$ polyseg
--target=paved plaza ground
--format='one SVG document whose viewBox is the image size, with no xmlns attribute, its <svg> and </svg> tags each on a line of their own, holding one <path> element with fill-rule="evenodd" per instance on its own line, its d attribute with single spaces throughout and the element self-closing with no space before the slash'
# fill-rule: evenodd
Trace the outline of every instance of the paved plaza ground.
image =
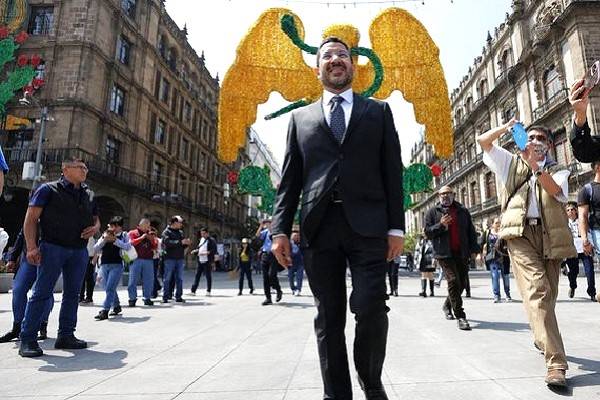
<svg viewBox="0 0 600 400">
<path fill-rule="evenodd" d="M 77 351 L 54 350 L 59 304 L 55 305 L 49 328 L 50 338 L 41 344 L 46 354 L 34 360 L 18 357 L 16 343 L 0 344 L 0 399 L 163 400 L 321 400 L 322 393 L 316 346 L 312 325 L 315 310 L 307 289 L 302 297 L 290 296 L 286 278 L 280 275 L 286 291 L 282 303 L 267 307 L 261 307 L 262 293 L 238 297 L 236 284 L 222 273 L 216 275 L 212 297 L 186 295 L 187 303 L 124 308 L 123 316 L 100 322 L 94 320 L 105 294 L 99 290 L 94 294 L 95 306 L 80 307 L 77 336 L 88 341 L 89 349 Z M 532 337 L 516 289 L 513 303 L 492 304 L 489 277 L 480 272 L 472 275 L 473 298 L 465 300 L 466 311 L 474 329 L 470 332 L 458 331 L 455 321 L 446 321 L 441 313 L 445 283 L 434 298 L 419 298 L 420 282 L 416 275 L 402 275 L 400 281 L 400 296 L 390 300 L 390 328 L 387 357 L 383 377 L 390 399 L 441 399 L 530 400 L 569 397 L 577 400 L 600 399 L 600 306 L 584 298 L 584 278 L 580 278 L 580 287 L 575 299 L 567 299 L 567 278 L 562 276 L 557 313 L 569 359 L 569 390 L 558 393 L 551 392 L 542 381 L 545 373 L 543 357 L 532 349 Z M 0 299 L 0 330 L 8 329 L 11 323 L 10 294 L 1 294 Z M 353 323 L 348 323 L 348 343 L 353 339 Z M 119 295 L 126 304 L 126 290 L 121 286 Z M 185 294 L 189 292 L 191 275 L 187 274 Z M 254 275 L 256 286 L 261 287 L 261 276 Z M 357 386 L 354 399 L 364 399 Z"/>
</svg>

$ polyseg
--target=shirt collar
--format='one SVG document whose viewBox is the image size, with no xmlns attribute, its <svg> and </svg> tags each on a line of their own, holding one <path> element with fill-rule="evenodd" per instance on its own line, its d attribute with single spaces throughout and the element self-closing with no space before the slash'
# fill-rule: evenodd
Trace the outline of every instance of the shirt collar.
<svg viewBox="0 0 600 400">
<path fill-rule="evenodd" d="M 76 188 L 74 184 L 69 181 L 66 177 L 62 176 L 61 176 L 59 180 L 60 184 L 67 189 L 72 190 L 84 190 L 88 187 L 85 183 L 81 183 L 80 188 Z"/>
<path fill-rule="evenodd" d="M 341 96 L 347 103 L 352 104 L 353 102 L 354 95 L 353 94 L 352 88 L 350 88 L 345 91 L 339 94 L 333 93 L 327 90 L 324 90 L 323 95 L 323 104 L 328 105 L 333 97 L 336 96 Z"/>
</svg>

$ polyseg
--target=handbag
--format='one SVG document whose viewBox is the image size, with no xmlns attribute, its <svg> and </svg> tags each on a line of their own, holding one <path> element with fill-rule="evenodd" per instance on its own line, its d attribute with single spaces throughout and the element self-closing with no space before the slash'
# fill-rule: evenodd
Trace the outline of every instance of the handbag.
<svg viewBox="0 0 600 400">
<path fill-rule="evenodd" d="M 129 264 L 133 262 L 134 260 L 138 258 L 138 255 L 136 250 L 134 246 L 132 245 L 128 250 L 122 249 L 120 251 L 121 258 L 122 258 L 125 263 L 125 264 Z"/>
</svg>

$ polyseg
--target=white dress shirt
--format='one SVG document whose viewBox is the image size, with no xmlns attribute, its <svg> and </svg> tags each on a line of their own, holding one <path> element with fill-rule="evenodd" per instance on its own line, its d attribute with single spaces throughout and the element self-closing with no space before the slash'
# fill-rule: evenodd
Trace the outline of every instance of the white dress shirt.
<svg viewBox="0 0 600 400">
<path fill-rule="evenodd" d="M 494 172 L 501 182 L 502 186 L 505 186 L 508 176 L 510 165 L 513 155 L 505 149 L 494 144 L 489 152 L 484 152 L 483 159 L 484 163 Z M 526 218 L 540 218 L 540 214 L 537 199 L 537 190 L 543 190 L 540 185 L 536 185 L 537 178 L 533 174 L 528 183 L 530 187 L 528 201 L 528 205 Z M 554 196 L 557 201 L 564 203 L 568 200 L 566 196 L 568 192 L 568 178 L 570 173 L 567 169 L 554 172 L 551 176 L 557 184 L 562 189 L 560 193 Z M 546 164 L 546 160 L 537 163 L 542 167 Z"/>
</svg>

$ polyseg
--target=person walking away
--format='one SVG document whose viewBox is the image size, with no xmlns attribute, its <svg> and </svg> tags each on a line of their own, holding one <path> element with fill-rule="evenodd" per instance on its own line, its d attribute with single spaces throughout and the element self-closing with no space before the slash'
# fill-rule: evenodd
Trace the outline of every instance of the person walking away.
<svg viewBox="0 0 600 400">
<path fill-rule="evenodd" d="M 270 226 L 271 228 L 271 220 L 264 220 L 262 224 L 257 228 L 256 236 L 262 244 L 260 252 L 260 259 L 263 278 L 263 284 L 265 299 L 262 304 L 264 306 L 272 304 L 271 289 L 275 289 L 277 294 L 276 301 L 277 302 L 281 301 L 283 292 L 282 292 L 277 274 L 278 274 L 280 266 L 273 254 L 271 249 L 272 245 Z"/>
</svg>

